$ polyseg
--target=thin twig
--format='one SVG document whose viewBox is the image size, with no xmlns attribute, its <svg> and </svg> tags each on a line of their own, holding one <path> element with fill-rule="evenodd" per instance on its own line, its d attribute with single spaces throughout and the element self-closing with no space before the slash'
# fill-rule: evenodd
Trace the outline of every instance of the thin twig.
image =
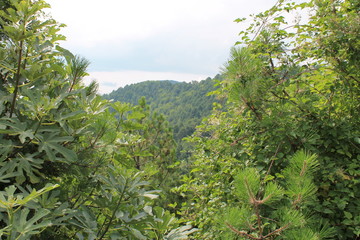
<svg viewBox="0 0 360 240">
<path fill-rule="evenodd" d="M 264 236 L 263 239 L 265 239 L 273 235 L 278 234 L 282 231 L 283 231 L 291 225 L 289 224 L 286 225 L 280 228 L 275 230 L 272 232 Z"/>
<path fill-rule="evenodd" d="M 239 235 L 242 236 L 248 237 L 248 238 L 256 240 L 261 240 L 261 238 L 258 238 L 251 235 L 243 231 L 240 231 L 238 230 L 234 227 L 228 223 L 224 223 L 230 228 L 230 230 Z"/>
<path fill-rule="evenodd" d="M 280 148 L 281 143 L 280 142 L 275 153 L 271 158 L 273 159 L 271 161 L 269 167 L 265 175 L 264 180 L 267 176 L 267 174 L 268 176 L 273 165 L 275 158 L 277 155 Z"/>
</svg>

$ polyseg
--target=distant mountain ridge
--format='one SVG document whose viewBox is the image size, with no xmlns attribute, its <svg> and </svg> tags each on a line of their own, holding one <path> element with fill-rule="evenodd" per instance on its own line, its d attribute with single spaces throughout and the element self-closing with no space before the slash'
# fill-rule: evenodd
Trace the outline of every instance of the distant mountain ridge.
<svg viewBox="0 0 360 240">
<path fill-rule="evenodd" d="M 118 89 L 108 94 L 102 95 L 106 99 L 113 99 L 114 101 L 127 102 L 136 105 L 141 97 L 145 97 L 152 110 L 164 114 L 172 127 L 173 127 L 175 140 L 179 143 L 183 137 L 191 135 L 194 131 L 196 126 L 199 125 L 202 119 L 210 114 L 212 109 L 213 104 L 216 100 L 214 96 L 208 96 L 208 93 L 215 90 L 216 79 L 221 78 L 218 74 L 214 79 L 210 78 L 200 81 L 195 81 L 188 83 L 171 80 L 155 81 L 148 81 L 132 84 Z"/>
</svg>

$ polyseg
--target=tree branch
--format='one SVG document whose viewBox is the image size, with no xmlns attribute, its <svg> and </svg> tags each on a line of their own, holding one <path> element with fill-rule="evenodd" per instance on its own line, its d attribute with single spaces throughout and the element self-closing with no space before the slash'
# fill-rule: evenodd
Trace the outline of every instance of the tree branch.
<svg viewBox="0 0 360 240">
<path fill-rule="evenodd" d="M 237 234 L 241 236 L 244 236 L 251 239 L 257 240 L 261 240 L 262 238 L 255 237 L 243 231 L 240 231 L 238 230 L 234 227 L 228 223 L 224 223 L 227 225 L 228 228 L 229 226 L 230 230 Z"/>
<path fill-rule="evenodd" d="M 13 98 L 10 111 L 10 118 L 11 118 L 15 109 L 15 105 L 18 91 L 19 85 L 20 75 L 21 67 L 22 55 L 23 49 L 23 45 L 24 41 L 23 40 L 21 41 L 20 42 L 19 52 L 17 65 L 16 80 L 15 87 L 13 95 Z"/>
<path fill-rule="evenodd" d="M 289 227 L 291 225 L 289 224 L 286 225 L 280 228 L 275 230 L 272 232 L 264 236 L 263 239 L 265 239 L 273 235 L 278 234 L 282 231 L 283 231 Z"/>
</svg>

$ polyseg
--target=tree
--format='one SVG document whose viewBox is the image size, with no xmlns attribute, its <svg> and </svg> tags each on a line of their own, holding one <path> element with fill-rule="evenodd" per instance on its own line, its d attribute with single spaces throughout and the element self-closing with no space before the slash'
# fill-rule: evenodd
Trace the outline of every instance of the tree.
<svg viewBox="0 0 360 240">
<path fill-rule="evenodd" d="M 113 238 L 140 239 L 153 238 L 157 236 L 165 238 L 183 238 L 194 231 L 189 225 L 178 228 L 179 222 L 175 219 L 165 224 L 165 220 L 173 217 L 169 212 L 154 209 L 159 192 L 144 180 L 144 174 L 136 169 L 123 164 L 123 155 L 132 155 L 131 151 L 124 152 L 123 144 L 128 144 L 130 149 L 132 143 L 123 143 L 123 139 L 138 138 L 141 133 L 131 133 L 139 129 L 125 123 L 120 116 L 126 115 L 128 121 L 137 121 L 136 108 L 128 107 L 110 111 L 116 107 L 96 94 L 96 82 L 86 87 L 81 83 L 89 63 L 86 59 L 75 55 L 60 46 L 58 41 L 66 39 L 58 33 L 62 25 L 44 14 L 43 9 L 49 7 L 43 0 L 12 0 L 12 8 L 0 9 L 1 34 L 5 36 L 0 43 L 0 134 L 0 237 L 6 239 L 106 239 Z M 156 224 L 164 221 L 164 225 Z"/>
<path fill-rule="evenodd" d="M 310 203 L 315 196 L 316 187 L 313 181 L 313 174 L 318 165 L 315 155 L 310 155 L 304 152 L 297 152 L 289 161 L 289 165 L 281 172 L 283 179 L 277 182 L 273 180 L 272 176 L 266 175 L 261 179 L 260 172 L 254 168 L 246 168 L 238 172 L 234 181 L 235 193 L 239 201 L 236 205 L 231 207 L 227 208 L 219 220 L 220 225 L 224 224 L 232 231 L 232 235 L 225 228 L 221 235 L 221 239 L 232 239 L 236 236 L 244 237 L 246 239 L 273 239 L 280 235 L 283 239 L 322 239 L 331 238 L 334 233 L 324 222 L 318 221 L 306 211 L 306 205 Z"/>
<path fill-rule="evenodd" d="M 189 83 L 172 81 L 147 81 L 135 84 L 132 84 L 116 90 L 109 94 L 102 95 L 106 99 L 113 99 L 114 101 L 127 102 L 136 105 L 141 97 L 146 97 L 146 102 L 151 108 L 151 112 L 156 112 L 164 115 L 169 122 L 173 132 L 174 138 L 177 144 L 176 158 L 180 160 L 185 160 L 187 153 L 182 153 L 183 150 L 187 151 L 188 146 L 181 140 L 194 132 L 197 125 L 200 124 L 202 118 L 207 116 L 211 113 L 212 103 L 216 100 L 214 96 L 209 96 L 209 93 L 217 88 L 213 86 L 217 81 L 214 79 L 208 78 L 208 79 L 198 82 L 193 82 Z"/>
<path fill-rule="evenodd" d="M 307 206 L 307 210 L 330 224 L 336 231 L 335 235 L 340 239 L 356 239 L 359 235 L 359 219 L 351 213 L 359 212 L 358 198 L 360 193 L 357 179 L 359 174 L 358 161 L 360 153 L 359 142 L 359 72 L 355 66 L 359 64 L 356 52 L 359 46 L 356 40 L 358 33 L 357 26 L 359 6 L 355 1 L 312 1 L 300 4 L 278 1 L 274 7 L 253 17 L 252 23 L 247 30 L 240 33 L 241 40 L 231 51 L 230 59 L 224 66 L 224 80 L 219 95 L 229 99 L 224 109 L 220 105 L 189 140 L 196 144 L 193 156 L 191 174 L 183 178 L 184 184 L 176 190 L 189 197 L 189 201 L 184 203 L 182 213 L 197 226 L 201 228 L 199 235 L 203 238 L 215 238 L 221 230 L 211 216 L 219 214 L 219 206 L 231 206 L 238 201 L 233 188 L 233 183 L 239 169 L 253 168 L 258 169 L 261 179 L 268 175 L 281 182 L 281 173 L 290 163 L 291 157 L 298 151 L 304 149 L 318 155 L 319 166 L 314 173 L 314 181 L 317 187 L 316 200 Z M 311 10 L 313 14 L 306 23 L 299 20 L 292 24 L 288 23 L 284 15 L 298 10 Z"/>
</svg>

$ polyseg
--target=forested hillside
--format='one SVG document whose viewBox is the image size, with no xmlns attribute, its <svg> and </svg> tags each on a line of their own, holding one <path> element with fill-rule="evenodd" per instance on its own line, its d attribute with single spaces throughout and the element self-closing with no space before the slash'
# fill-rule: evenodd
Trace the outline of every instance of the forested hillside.
<svg viewBox="0 0 360 240">
<path fill-rule="evenodd" d="M 191 135 L 195 130 L 196 126 L 200 124 L 202 119 L 210 115 L 214 102 L 218 102 L 214 95 L 208 95 L 218 88 L 214 86 L 221 80 L 221 76 L 217 75 L 214 79 L 208 78 L 199 82 L 195 81 L 190 83 L 171 81 L 147 81 L 135 84 L 128 85 L 122 88 L 120 88 L 108 94 L 103 95 L 104 98 L 110 100 L 130 103 L 136 106 L 142 97 L 145 97 L 147 103 L 153 111 L 164 114 L 165 118 L 169 121 L 170 125 L 174 132 L 174 137 L 178 145 L 177 154 L 178 157 L 183 157 L 180 153 L 184 148 L 183 138 Z"/>
<path fill-rule="evenodd" d="M 303 3 L 278 0 L 271 9 L 251 16 L 247 29 L 240 32 L 239 40 L 230 51 L 229 59 L 222 67 L 222 76 L 215 91 L 212 79 L 188 84 L 172 82 L 148 82 L 129 86 L 105 97 L 114 99 L 120 91 L 132 104 L 121 100 L 112 102 L 97 94 L 97 82 L 85 86 L 83 82 L 89 61 L 61 47 L 59 41 L 66 39 L 59 32 L 63 26 L 43 11 L 50 6 L 43 0 L 0 0 L 0 238 L 5 240 L 52 239 L 87 239 L 91 240 L 120 239 L 158 239 L 281 240 L 289 239 L 310 240 L 329 239 L 352 240 L 360 239 L 360 27 L 360 5 L 358 0 L 327 1 L 311 0 Z M 176 148 L 172 129 L 162 111 L 175 126 L 179 126 L 177 139 L 181 137 L 181 121 L 190 126 L 208 113 L 214 99 L 222 99 L 186 140 L 192 147 L 190 156 L 184 161 L 177 161 L 175 154 Z M 203 96 L 209 91 L 214 91 L 212 98 Z M 299 13 L 311 14 L 301 20 Z M 242 24 L 245 18 L 234 20 Z M 185 127 L 184 136 L 190 132 Z"/>
</svg>

